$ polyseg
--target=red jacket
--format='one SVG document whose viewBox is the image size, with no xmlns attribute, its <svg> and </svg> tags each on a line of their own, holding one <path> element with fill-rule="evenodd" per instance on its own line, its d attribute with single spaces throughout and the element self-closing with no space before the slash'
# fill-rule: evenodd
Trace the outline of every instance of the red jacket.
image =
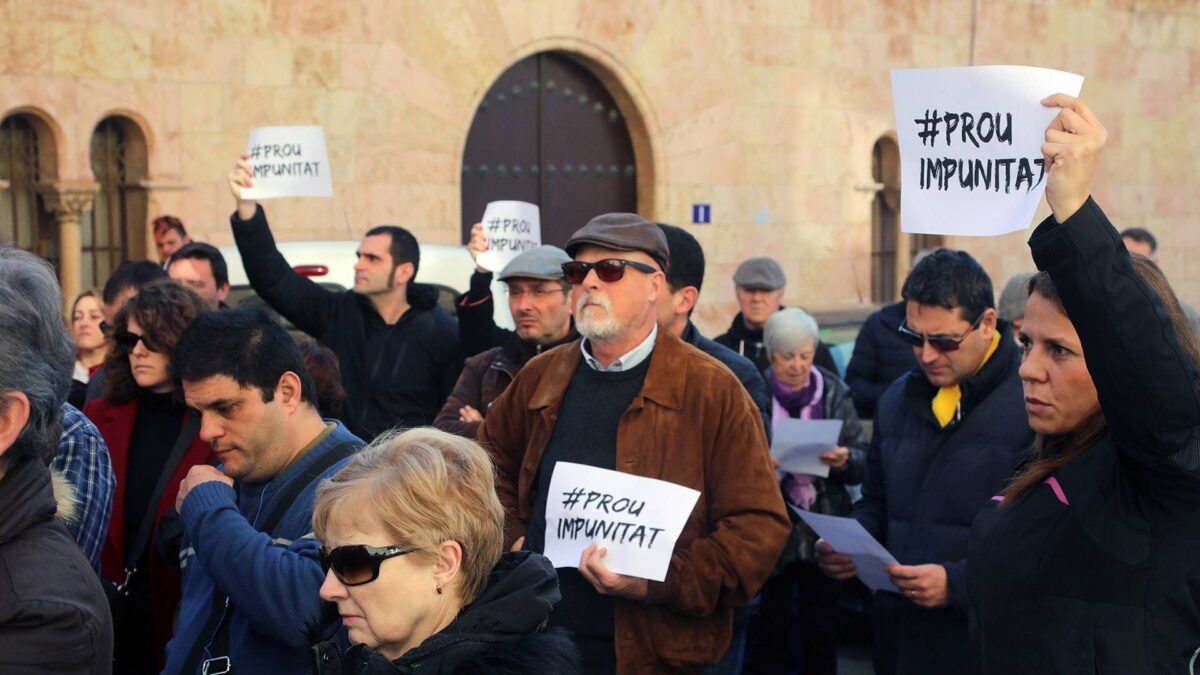
<svg viewBox="0 0 1200 675">
<path fill-rule="evenodd" d="M 101 574 L 106 579 L 119 583 L 124 580 L 126 538 L 125 525 L 125 488 L 129 450 L 138 407 L 137 400 L 116 405 L 104 397 L 86 405 L 84 411 L 97 427 L 108 446 L 116 482 L 107 537 L 101 555 Z M 212 462 L 211 445 L 202 441 L 197 434 L 183 458 L 176 467 L 158 503 L 152 535 L 146 556 L 148 560 L 153 608 L 155 615 L 156 651 L 160 665 L 163 661 L 165 644 L 171 636 L 175 613 L 180 597 L 180 571 L 162 566 L 153 552 L 158 526 L 162 518 L 174 508 L 180 483 L 192 466 Z M 162 452 L 169 453 L 176 438 L 166 440 Z"/>
</svg>

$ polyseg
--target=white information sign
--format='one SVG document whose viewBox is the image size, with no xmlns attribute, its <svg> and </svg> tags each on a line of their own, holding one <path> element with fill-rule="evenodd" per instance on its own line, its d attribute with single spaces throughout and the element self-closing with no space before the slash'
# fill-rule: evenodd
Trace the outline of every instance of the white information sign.
<svg viewBox="0 0 1200 675">
<path fill-rule="evenodd" d="M 820 455 L 832 451 L 837 444 L 844 423 L 841 419 L 823 420 L 811 420 L 789 418 L 777 418 L 773 425 L 771 455 L 780 462 L 780 470 L 790 473 L 807 474 L 824 478 L 828 477 L 830 466 L 820 460 Z"/>
<path fill-rule="evenodd" d="M 323 130 L 320 126 L 259 127 L 251 131 L 247 150 L 252 171 L 253 187 L 242 190 L 244 199 L 259 200 L 286 197 L 332 197 L 332 182 Z"/>
<path fill-rule="evenodd" d="M 540 211 L 537 205 L 521 201 L 508 200 L 491 202 L 487 205 L 482 221 L 484 232 L 488 241 L 488 250 L 478 256 L 477 263 L 483 268 L 493 272 L 498 272 L 514 258 L 523 252 L 541 246 Z"/>
<path fill-rule="evenodd" d="M 856 520 L 848 517 L 839 517 L 814 513 L 788 505 L 811 528 L 838 552 L 850 556 L 856 565 L 858 579 L 874 591 L 884 590 L 900 593 L 884 568 L 899 562 Z"/>
<path fill-rule="evenodd" d="M 700 494 L 695 490 L 668 482 L 569 462 L 558 462 L 555 466 L 547 499 L 544 555 L 557 567 L 578 567 L 583 551 L 595 542 L 608 549 L 603 564 L 616 573 L 658 581 L 665 579 L 676 542 Z"/>
<path fill-rule="evenodd" d="M 1040 100 L 1057 92 L 1078 96 L 1084 77 L 1056 70 L 1019 66 L 979 66 L 941 69 L 892 70 L 892 89 L 901 159 L 901 223 L 903 232 L 955 235 L 999 235 L 1028 228 L 1045 188 L 1046 173 L 1041 149 L 1046 128 L 1060 110 L 1041 105 Z"/>
</svg>

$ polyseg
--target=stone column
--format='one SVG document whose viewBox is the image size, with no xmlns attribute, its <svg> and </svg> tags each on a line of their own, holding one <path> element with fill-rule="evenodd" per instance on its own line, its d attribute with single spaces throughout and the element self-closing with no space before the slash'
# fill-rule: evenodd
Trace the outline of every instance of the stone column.
<svg viewBox="0 0 1200 675">
<path fill-rule="evenodd" d="M 47 209 L 55 215 L 59 228 L 59 279 L 63 294 L 64 316 L 70 311 L 70 304 L 82 289 L 81 277 L 82 273 L 82 253 L 81 220 L 83 214 L 91 211 L 99 188 L 98 184 L 66 184 L 59 183 L 41 186 L 39 190 Z"/>
</svg>

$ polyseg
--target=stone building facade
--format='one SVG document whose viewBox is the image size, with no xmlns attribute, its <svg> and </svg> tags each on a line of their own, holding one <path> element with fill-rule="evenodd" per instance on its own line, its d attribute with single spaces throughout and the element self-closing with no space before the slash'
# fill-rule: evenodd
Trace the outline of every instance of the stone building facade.
<svg viewBox="0 0 1200 675">
<path fill-rule="evenodd" d="M 893 130 L 889 68 L 1025 63 L 1085 74 L 1083 94 L 1112 132 L 1096 193 L 1117 223 L 1149 227 L 1163 243 L 1161 262 L 1185 299 L 1200 300 L 1200 269 L 1185 262 L 1200 249 L 1188 199 L 1200 174 L 1196 113 L 1200 108 L 1200 3 L 1187 0 L 399 0 L 0 0 L 0 120 L 19 118 L 21 131 L 36 138 L 36 174 L 20 185 L 0 172 L 0 208 L 34 219 L 69 296 L 96 280 L 117 258 L 153 255 L 146 224 L 162 212 L 181 216 L 196 239 L 229 244 L 227 174 L 254 126 L 319 123 L 326 130 L 336 197 L 274 201 L 268 206 L 279 239 L 355 238 L 375 223 L 400 223 L 430 243 L 461 243 L 463 157 L 469 128 L 489 88 L 510 66 L 538 52 L 559 52 L 583 65 L 606 87 L 628 127 L 636 166 L 636 208 L 648 218 L 688 226 L 704 245 L 710 264 L 697 322 L 711 334 L 721 331 L 735 310 L 730 276 L 739 259 L 767 253 L 780 259 L 791 281 L 785 301 L 815 310 L 863 309 L 897 289 L 913 240 L 888 232 L 879 206 L 895 198 L 886 167 Z M 1000 286 L 1008 275 L 1031 267 L 1021 233 L 987 240 L 960 238 L 944 243 L 968 249 L 983 261 Z M 101 131 L 120 142 L 121 162 L 103 165 Z M 693 225 L 696 205 L 709 205 L 711 223 Z"/>
</svg>

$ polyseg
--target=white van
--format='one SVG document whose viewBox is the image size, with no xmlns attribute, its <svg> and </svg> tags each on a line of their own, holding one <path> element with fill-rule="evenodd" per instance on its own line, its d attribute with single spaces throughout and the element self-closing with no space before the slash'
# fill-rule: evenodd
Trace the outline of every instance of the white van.
<svg viewBox="0 0 1200 675">
<path fill-rule="evenodd" d="M 294 270 L 333 292 L 353 288 L 358 241 L 332 241 L 278 242 L 277 248 Z M 416 281 L 437 287 L 439 291 L 439 304 L 453 315 L 457 314 L 456 297 L 467 290 L 475 264 L 465 246 L 420 244 L 420 261 Z M 226 301 L 229 306 L 236 307 L 245 303 L 262 303 L 249 284 L 237 246 L 226 246 L 219 249 L 227 264 L 231 291 Z M 502 283 L 493 280 L 494 318 L 498 326 L 510 328 L 514 325 L 508 307 Z"/>
</svg>

